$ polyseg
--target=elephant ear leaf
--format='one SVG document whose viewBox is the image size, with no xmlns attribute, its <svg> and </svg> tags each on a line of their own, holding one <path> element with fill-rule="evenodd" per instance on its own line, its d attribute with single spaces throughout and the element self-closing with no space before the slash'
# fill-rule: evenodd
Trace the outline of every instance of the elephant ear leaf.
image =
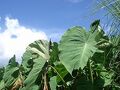
<svg viewBox="0 0 120 90">
<path fill-rule="evenodd" d="M 49 42 L 45 40 L 37 40 L 39 41 L 35 41 L 35 42 L 30 44 L 27 48 L 26 51 L 23 56 L 23 60 L 22 64 L 25 69 L 27 70 L 28 66 L 29 66 L 30 70 L 29 69 L 29 73 L 27 77 L 24 82 L 24 83 L 26 86 L 25 88 L 26 90 L 35 83 L 38 77 L 41 77 L 41 73 L 43 68 L 45 64 L 49 59 Z M 29 65 L 30 62 L 33 63 Z"/>
<path fill-rule="evenodd" d="M 86 32 L 86 30 L 85 30 L 81 27 L 75 26 L 77 27 L 74 27 L 70 29 L 63 35 L 59 45 L 60 55 L 60 60 L 62 63 L 66 68 L 71 75 L 73 73 L 71 72 L 75 69 L 79 69 L 79 68 L 83 69 L 87 64 L 89 58 L 93 56 L 93 55 L 97 50 L 98 49 L 94 46 L 98 43 L 95 40 L 96 33 Z"/>
</svg>

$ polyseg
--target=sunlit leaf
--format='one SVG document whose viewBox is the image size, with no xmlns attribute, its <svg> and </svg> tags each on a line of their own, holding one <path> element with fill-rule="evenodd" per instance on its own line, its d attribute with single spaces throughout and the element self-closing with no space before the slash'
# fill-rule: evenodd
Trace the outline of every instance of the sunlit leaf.
<svg viewBox="0 0 120 90">
<path fill-rule="evenodd" d="M 95 37 L 96 33 L 91 33 L 84 30 L 83 28 L 79 27 L 75 27 L 70 29 L 62 36 L 62 38 L 59 45 L 60 55 L 60 59 L 62 63 L 71 74 L 74 69 L 79 69 L 79 68 L 83 69 L 86 65 L 89 58 L 93 56 L 97 49 L 95 46 L 97 44 L 95 40 Z"/>
</svg>

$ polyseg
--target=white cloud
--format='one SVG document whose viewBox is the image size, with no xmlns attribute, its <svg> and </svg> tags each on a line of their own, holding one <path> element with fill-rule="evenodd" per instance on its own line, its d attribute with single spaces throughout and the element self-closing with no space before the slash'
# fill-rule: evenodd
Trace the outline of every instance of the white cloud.
<svg viewBox="0 0 120 90">
<path fill-rule="evenodd" d="M 82 1 L 83 0 L 66 0 L 72 3 L 78 3 Z"/>
<path fill-rule="evenodd" d="M 27 28 L 24 26 L 22 26 L 20 25 L 18 20 L 16 19 L 12 19 L 8 17 L 6 17 L 5 20 L 6 31 L 5 29 L 4 32 L 0 33 L 0 64 L 5 63 L 7 63 L 9 59 L 10 58 L 15 54 L 18 60 L 20 60 L 21 57 L 25 50 L 25 49 L 28 45 L 29 44 L 36 40 L 43 39 L 47 40 L 47 37 L 45 33 L 41 31 L 35 29 Z"/>
</svg>

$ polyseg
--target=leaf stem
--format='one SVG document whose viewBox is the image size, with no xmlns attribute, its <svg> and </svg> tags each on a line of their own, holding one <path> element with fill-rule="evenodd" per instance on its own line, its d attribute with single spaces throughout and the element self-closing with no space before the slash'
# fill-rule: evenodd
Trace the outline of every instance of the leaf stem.
<svg viewBox="0 0 120 90">
<path fill-rule="evenodd" d="M 88 60 L 88 64 L 90 77 L 91 82 L 92 86 L 94 82 L 93 77 L 91 65 L 90 60 Z"/>
</svg>

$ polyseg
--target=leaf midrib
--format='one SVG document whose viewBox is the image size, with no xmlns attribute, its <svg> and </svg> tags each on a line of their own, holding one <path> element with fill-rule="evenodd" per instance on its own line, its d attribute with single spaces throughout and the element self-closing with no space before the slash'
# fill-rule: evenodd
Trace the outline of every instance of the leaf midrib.
<svg viewBox="0 0 120 90">
<path fill-rule="evenodd" d="M 80 60 L 81 62 L 84 56 L 84 52 L 85 53 L 87 47 L 87 43 L 85 43 L 83 47 L 83 48 Z"/>
</svg>

